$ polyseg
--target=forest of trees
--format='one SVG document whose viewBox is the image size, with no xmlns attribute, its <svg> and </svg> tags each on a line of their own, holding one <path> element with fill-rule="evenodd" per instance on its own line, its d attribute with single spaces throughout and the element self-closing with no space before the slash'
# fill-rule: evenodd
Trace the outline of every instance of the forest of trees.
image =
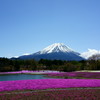
<svg viewBox="0 0 100 100">
<path fill-rule="evenodd" d="M 38 61 L 34 60 L 35 59 L 31 60 L 18 60 L 20 59 L 13 60 L 6 58 L 0 58 L 0 72 L 14 71 L 27 70 L 52 70 L 63 71 L 68 72 L 72 71 L 85 70 L 100 70 L 100 60 L 96 60 L 90 59 L 92 60 L 75 61 L 70 61 L 54 60 L 50 60 L 42 59 Z"/>
</svg>

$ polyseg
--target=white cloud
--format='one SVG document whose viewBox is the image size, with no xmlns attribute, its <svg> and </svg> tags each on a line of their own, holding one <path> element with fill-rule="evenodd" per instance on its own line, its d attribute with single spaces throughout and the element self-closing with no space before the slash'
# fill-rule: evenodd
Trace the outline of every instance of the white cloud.
<svg viewBox="0 0 100 100">
<path fill-rule="evenodd" d="M 30 55 L 30 53 L 24 53 L 26 54 L 22 54 L 25 55 Z"/>
<path fill-rule="evenodd" d="M 30 55 L 30 53 L 23 53 L 25 54 L 21 54 L 24 55 Z M 15 58 L 18 58 L 20 56 L 13 56 Z M 8 58 L 12 58 L 12 55 L 11 57 Z"/>
<path fill-rule="evenodd" d="M 20 56 L 14 56 L 14 58 L 18 58 Z"/>
<path fill-rule="evenodd" d="M 82 55 L 79 55 L 87 59 L 93 55 L 98 54 L 100 54 L 100 51 L 99 50 L 91 49 L 87 49 L 89 50 L 80 54 Z"/>
</svg>

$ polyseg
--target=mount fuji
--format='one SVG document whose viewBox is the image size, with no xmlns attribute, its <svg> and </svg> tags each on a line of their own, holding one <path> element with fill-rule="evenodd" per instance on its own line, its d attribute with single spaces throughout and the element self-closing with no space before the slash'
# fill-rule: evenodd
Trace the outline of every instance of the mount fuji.
<svg viewBox="0 0 100 100">
<path fill-rule="evenodd" d="M 32 54 L 20 56 L 17 58 L 25 60 L 29 59 L 33 59 L 38 60 L 42 59 L 57 60 L 69 60 L 67 61 L 77 60 L 75 61 L 86 60 L 79 55 L 81 54 L 74 51 L 70 48 L 62 43 L 55 43 L 47 47 L 42 50 Z"/>
</svg>

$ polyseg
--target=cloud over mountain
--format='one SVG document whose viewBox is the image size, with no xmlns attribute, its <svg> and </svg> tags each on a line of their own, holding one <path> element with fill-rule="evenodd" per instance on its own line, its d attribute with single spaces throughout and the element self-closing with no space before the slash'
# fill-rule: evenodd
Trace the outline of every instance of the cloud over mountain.
<svg viewBox="0 0 100 100">
<path fill-rule="evenodd" d="M 88 51 L 81 53 L 81 56 L 87 59 L 93 55 L 98 54 L 100 54 L 100 50 L 92 49 L 88 49 Z"/>
</svg>

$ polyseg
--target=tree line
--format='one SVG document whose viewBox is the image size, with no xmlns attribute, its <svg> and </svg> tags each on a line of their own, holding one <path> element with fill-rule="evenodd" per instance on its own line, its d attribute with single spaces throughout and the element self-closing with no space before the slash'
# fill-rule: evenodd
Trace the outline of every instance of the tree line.
<svg viewBox="0 0 100 100">
<path fill-rule="evenodd" d="M 100 70 L 100 60 L 92 60 L 94 59 L 89 60 L 75 61 L 68 61 L 56 60 L 52 60 L 42 59 L 38 61 L 34 60 L 35 59 L 29 60 L 18 60 L 20 59 L 13 60 L 6 58 L 0 58 L 0 72 L 14 71 L 29 70 L 52 70 L 63 71 L 68 72 L 72 71 L 87 70 Z"/>
</svg>

